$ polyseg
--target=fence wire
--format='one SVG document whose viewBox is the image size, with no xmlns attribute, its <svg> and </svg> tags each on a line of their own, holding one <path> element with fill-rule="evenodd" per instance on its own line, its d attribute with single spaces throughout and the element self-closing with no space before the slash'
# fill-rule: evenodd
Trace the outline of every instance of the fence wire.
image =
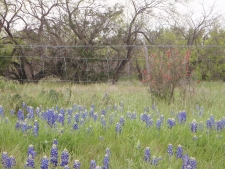
<svg viewBox="0 0 225 169">
<path fill-rule="evenodd" d="M 140 74 L 142 70 L 146 69 L 147 59 L 149 59 L 153 53 L 162 53 L 169 49 L 178 49 L 178 51 L 184 51 L 188 50 L 193 51 L 195 59 L 201 59 L 201 62 L 205 62 L 207 68 L 212 68 L 215 61 L 218 57 L 222 58 L 215 62 L 225 62 L 224 57 L 220 57 L 225 55 L 225 46 L 211 45 L 188 46 L 186 45 L 130 45 L 94 46 L 60 46 L 38 45 L 14 45 L 0 44 L 0 64 L 3 64 L 0 68 L 0 73 L 8 79 L 17 80 L 21 82 L 57 81 L 58 82 L 91 83 L 106 81 L 110 82 L 117 71 L 123 62 L 127 62 L 119 73 L 120 77 L 127 79 L 137 78 Z M 128 49 L 132 49 L 132 53 L 128 53 Z M 147 52 L 147 58 L 146 55 L 146 50 Z"/>
</svg>

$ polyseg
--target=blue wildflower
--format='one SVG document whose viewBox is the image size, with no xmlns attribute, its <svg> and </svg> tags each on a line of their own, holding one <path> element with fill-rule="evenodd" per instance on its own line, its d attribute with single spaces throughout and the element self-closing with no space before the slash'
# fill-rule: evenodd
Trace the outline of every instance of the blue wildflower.
<svg viewBox="0 0 225 169">
<path fill-rule="evenodd" d="M 219 120 L 215 122 L 216 126 L 216 129 L 219 133 L 222 129 L 222 124 L 221 120 Z"/>
<path fill-rule="evenodd" d="M 148 147 L 146 147 L 144 154 L 144 159 L 146 162 L 150 162 L 150 154 L 151 156 L 150 148 Z"/>
<path fill-rule="evenodd" d="M 125 122 L 124 124 L 125 119 L 124 121 L 124 116 L 121 116 L 120 119 L 120 121 L 119 121 L 122 126 L 124 126 Z"/>
<path fill-rule="evenodd" d="M 50 157 L 50 163 L 53 164 L 53 165 L 55 168 L 58 164 L 58 149 L 56 144 L 53 144 L 52 147 Z"/>
<path fill-rule="evenodd" d="M 4 117 L 4 110 L 1 104 L 0 106 L 0 117 L 1 115 L 3 119 Z"/>
<path fill-rule="evenodd" d="M 159 130 L 161 127 L 162 123 L 160 119 L 157 119 L 156 126 L 157 129 Z"/>
<path fill-rule="evenodd" d="M 49 161 L 50 160 L 46 157 L 48 156 L 44 156 L 41 161 L 41 167 L 39 168 L 44 169 L 48 169 L 49 163 L 48 165 Z"/>
<path fill-rule="evenodd" d="M 158 164 L 158 160 L 154 154 L 151 162 L 152 165 L 157 166 Z"/>
<path fill-rule="evenodd" d="M 80 160 L 75 160 L 74 163 L 73 168 L 76 169 L 80 169 L 81 165 L 82 164 L 78 161 Z"/>
<path fill-rule="evenodd" d="M 59 140 L 55 139 L 53 140 L 53 144 L 58 145 L 58 141 Z"/>
<path fill-rule="evenodd" d="M 183 154 L 183 149 L 181 145 L 178 145 L 176 153 L 176 157 L 178 158 L 182 158 Z"/>
<path fill-rule="evenodd" d="M 178 121 L 181 125 L 182 124 L 186 122 L 186 113 L 183 109 L 183 111 L 179 112 L 177 116 Z"/>
<path fill-rule="evenodd" d="M 176 125 L 175 119 L 174 118 L 170 118 L 167 120 L 168 128 L 172 129 L 172 127 Z"/>
<path fill-rule="evenodd" d="M 73 130 L 78 130 L 79 128 L 77 123 L 76 122 L 73 126 Z"/>
<path fill-rule="evenodd" d="M 7 153 L 8 152 L 3 152 L 1 162 L 3 164 L 4 168 L 9 168 L 10 169 L 17 164 L 16 163 L 16 162 L 14 157 L 12 156 L 9 157 Z"/>
<path fill-rule="evenodd" d="M 25 169 L 27 167 L 31 168 L 35 168 L 34 163 L 35 165 L 34 158 L 33 159 L 31 153 L 28 157 L 27 161 L 26 162 Z"/>
<path fill-rule="evenodd" d="M 106 128 L 106 121 L 103 114 L 102 116 L 101 114 L 101 118 L 100 121 L 102 125 L 103 128 Z"/>
<path fill-rule="evenodd" d="M 182 168 L 180 169 L 187 169 L 187 166 L 188 168 L 190 158 L 189 157 L 186 153 L 184 156 L 183 154 L 182 161 Z"/>
<path fill-rule="evenodd" d="M 211 129 L 212 129 L 213 125 L 212 121 L 209 119 L 207 119 L 206 124 L 206 126 L 208 130 Z"/>
<path fill-rule="evenodd" d="M 23 121 L 24 119 L 24 114 L 22 110 L 20 109 L 19 108 L 17 116 L 18 120 L 19 121 Z"/>
<path fill-rule="evenodd" d="M 168 155 L 171 156 L 173 155 L 173 145 L 171 144 L 169 144 L 167 148 Z"/>
<path fill-rule="evenodd" d="M 63 126 L 64 124 L 64 118 L 63 114 L 60 113 L 58 116 L 58 122 L 62 124 Z"/>
<path fill-rule="evenodd" d="M 79 121 L 79 118 L 80 116 L 77 112 L 74 116 L 76 123 L 80 122 Z"/>
<path fill-rule="evenodd" d="M 30 154 L 33 159 L 34 159 L 36 155 L 36 151 L 34 150 L 34 146 L 33 145 L 29 145 L 27 153 L 28 158 Z"/>
<path fill-rule="evenodd" d="M 68 165 L 67 165 L 63 167 L 65 168 L 63 169 L 70 169 Z"/>
<path fill-rule="evenodd" d="M 191 169 L 196 169 L 197 167 L 197 163 L 195 158 L 193 157 L 191 157 L 189 161 L 189 165 L 191 166 Z"/>
<path fill-rule="evenodd" d="M 103 161 L 103 168 L 105 169 L 109 169 L 109 160 L 110 162 L 108 154 L 105 154 Z"/>
<path fill-rule="evenodd" d="M 16 129 L 20 129 L 21 125 L 19 121 L 17 121 L 15 127 Z"/>
<path fill-rule="evenodd" d="M 106 148 L 106 153 L 109 157 L 110 160 L 110 158 L 111 152 L 109 148 Z"/>
<path fill-rule="evenodd" d="M 116 126 L 116 133 L 119 134 L 122 132 L 121 124 L 118 122 Z"/>
<path fill-rule="evenodd" d="M 95 122 L 98 118 L 98 114 L 96 112 L 93 114 L 93 118 Z"/>
<path fill-rule="evenodd" d="M 34 121 L 33 131 L 33 135 L 36 136 L 38 135 L 39 128 L 39 124 L 37 120 Z"/>
<path fill-rule="evenodd" d="M 195 119 L 194 119 L 191 124 L 191 131 L 196 133 L 197 131 L 197 123 Z"/>
<path fill-rule="evenodd" d="M 68 164 L 69 162 L 69 154 L 67 149 L 64 149 L 61 155 L 61 162 L 60 166 L 64 166 Z"/>
<path fill-rule="evenodd" d="M 95 160 L 91 160 L 90 165 L 90 169 L 96 169 L 96 164 Z"/>
</svg>

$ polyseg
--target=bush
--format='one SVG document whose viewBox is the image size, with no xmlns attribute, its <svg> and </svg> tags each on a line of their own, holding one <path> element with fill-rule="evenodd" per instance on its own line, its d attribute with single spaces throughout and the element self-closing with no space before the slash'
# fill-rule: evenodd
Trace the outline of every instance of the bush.
<svg viewBox="0 0 225 169">
<path fill-rule="evenodd" d="M 190 67 L 189 64 L 190 56 L 190 52 L 186 50 L 186 53 L 181 54 L 183 53 L 178 52 L 178 50 L 174 49 L 170 50 L 170 49 L 165 52 L 157 53 L 152 54 L 149 59 L 148 63 L 150 68 L 149 72 L 146 70 L 143 71 L 143 83 L 148 85 L 150 88 L 150 92 L 153 97 L 155 97 L 168 100 L 170 102 L 174 97 L 174 92 L 175 88 L 179 85 L 181 81 L 189 81 L 191 77 Z"/>
</svg>

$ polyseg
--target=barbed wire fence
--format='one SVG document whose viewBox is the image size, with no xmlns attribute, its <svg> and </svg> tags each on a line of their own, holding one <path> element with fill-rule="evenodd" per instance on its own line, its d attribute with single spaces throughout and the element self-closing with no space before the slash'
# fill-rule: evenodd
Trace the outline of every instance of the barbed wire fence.
<svg viewBox="0 0 225 169">
<path fill-rule="evenodd" d="M 9 60 L 14 62 L 7 67 L 9 68 L 1 67 L 0 70 L 4 75 L 6 79 L 12 79 L 24 82 L 53 81 L 83 83 L 96 83 L 104 81 L 111 82 L 116 70 L 123 61 L 127 61 L 126 65 L 120 73 L 120 79 L 124 79 L 129 80 L 134 78 L 141 79 L 141 71 L 146 68 L 146 49 L 148 54 L 147 58 L 151 56 L 152 53 L 159 52 L 164 52 L 169 49 L 175 48 L 181 51 L 184 50 L 194 50 L 199 52 L 195 53 L 196 57 L 203 58 L 209 69 L 212 64 L 213 60 L 219 56 L 223 55 L 225 56 L 224 46 L 213 45 L 203 46 L 169 45 L 134 45 L 130 46 L 124 45 L 102 46 L 60 46 L 38 45 L 8 45 L 0 44 L 0 60 Z M 127 57 L 127 48 L 132 48 L 131 58 Z M 211 51 L 211 57 L 205 57 L 205 55 L 204 50 Z M 17 51 L 12 55 L 12 50 Z M 2 61 L 1 64 L 5 63 Z"/>
</svg>

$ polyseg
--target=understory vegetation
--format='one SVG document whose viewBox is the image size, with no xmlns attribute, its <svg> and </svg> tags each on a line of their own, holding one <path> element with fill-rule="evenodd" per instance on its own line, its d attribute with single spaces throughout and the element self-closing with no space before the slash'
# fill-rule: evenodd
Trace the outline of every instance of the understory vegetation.
<svg viewBox="0 0 225 169">
<path fill-rule="evenodd" d="M 0 96 L 1 100 L 0 113 L 0 140 L 1 168 L 12 163 L 12 168 L 32 168 L 32 164 L 36 168 L 44 168 L 44 162 L 48 161 L 49 168 L 80 168 L 97 168 L 93 166 L 101 166 L 108 169 L 143 168 L 175 168 L 179 169 L 188 165 L 194 168 L 225 168 L 224 158 L 225 154 L 224 133 L 225 121 L 224 112 L 225 90 L 223 82 L 205 82 L 197 83 L 195 91 L 190 95 L 187 94 L 185 98 L 175 89 L 174 98 L 174 102 L 169 103 L 160 99 L 153 101 L 146 87 L 136 81 L 121 81 L 116 85 L 104 84 L 76 85 L 78 84 L 51 82 L 52 83 L 40 82 L 37 84 L 17 84 L 0 80 Z"/>
</svg>

